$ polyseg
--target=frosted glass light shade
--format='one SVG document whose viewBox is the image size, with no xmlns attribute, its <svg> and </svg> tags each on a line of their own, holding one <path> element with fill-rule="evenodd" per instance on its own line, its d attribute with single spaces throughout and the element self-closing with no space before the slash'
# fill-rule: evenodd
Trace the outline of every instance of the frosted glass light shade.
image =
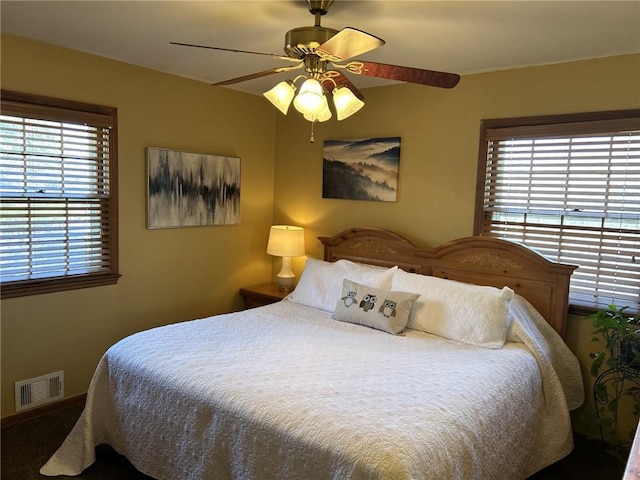
<svg viewBox="0 0 640 480">
<path fill-rule="evenodd" d="M 332 117 L 332 113 L 329 107 L 327 99 L 324 95 L 323 97 L 324 101 L 323 102 L 323 107 L 319 112 L 311 114 L 306 113 L 303 115 L 305 119 L 311 122 L 323 122 L 328 120 Z"/>
<path fill-rule="evenodd" d="M 342 120 L 354 114 L 364 106 L 364 102 L 355 96 L 351 90 L 344 86 L 336 88 L 333 92 L 333 100 L 336 110 L 337 120 Z"/>
<path fill-rule="evenodd" d="M 263 94 L 270 102 L 284 114 L 286 115 L 294 96 L 296 88 L 290 81 L 282 81 L 276 85 L 271 89 Z"/>
<path fill-rule="evenodd" d="M 293 101 L 294 106 L 301 114 L 312 114 L 317 113 L 322 110 L 324 97 L 321 84 L 315 79 L 311 78 L 306 80 L 302 85 L 298 94 Z"/>
</svg>

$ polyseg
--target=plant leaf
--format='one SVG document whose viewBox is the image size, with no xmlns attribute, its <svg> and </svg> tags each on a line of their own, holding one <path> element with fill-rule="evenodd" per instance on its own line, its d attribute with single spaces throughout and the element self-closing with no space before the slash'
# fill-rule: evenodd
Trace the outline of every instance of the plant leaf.
<svg viewBox="0 0 640 480">
<path fill-rule="evenodd" d="M 604 356 L 600 353 L 596 354 L 594 354 L 595 356 L 591 368 L 591 375 L 595 377 L 597 377 L 602 364 L 604 360 Z"/>
</svg>

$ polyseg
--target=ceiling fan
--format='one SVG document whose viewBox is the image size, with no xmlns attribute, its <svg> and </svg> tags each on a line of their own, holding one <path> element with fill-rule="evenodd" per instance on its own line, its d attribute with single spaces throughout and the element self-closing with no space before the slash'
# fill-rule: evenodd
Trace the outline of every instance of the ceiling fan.
<svg viewBox="0 0 640 480">
<path fill-rule="evenodd" d="M 321 26 L 321 17 L 326 14 L 334 0 L 307 0 L 309 12 L 315 16 L 315 26 L 299 27 L 288 31 L 285 36 L 284 55 L 174 42 L 169 42 L 175 45 L 268 56 L 280 60 L 291 62 L 296 65 L 278 67 L 212 84 L 218 86 L 234 84 L 278 73 L 295 71 L 304 68 L 305 73 L 297 76 L 293 81 L 285 80 L 264 94 L 279 110 L 286 114 L 291 103 L 310 122 L 327 121 L 331 116 L 325 92 L 331 93 L 338 121 L 347 118 L 364 106 L 363 95 L 342 72 L 443 88 L 452 88 L 459 82 L 460 76 L 456 74 L 359 60 L 352 58 L 385 45 L 385 41 L 373 35 L 351 27 L 346 27 L 339 31 L 331 28 Z M 295 99 L 296 83 L 300 78 L 305 78 Z"/>
</svg>

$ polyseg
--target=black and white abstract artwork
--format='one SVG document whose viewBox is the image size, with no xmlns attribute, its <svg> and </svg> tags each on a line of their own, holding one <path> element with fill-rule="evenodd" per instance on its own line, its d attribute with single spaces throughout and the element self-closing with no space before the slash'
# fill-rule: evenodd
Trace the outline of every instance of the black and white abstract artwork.
<svg viewBox="0 0 640 480">
<path fill-rule="evenodd" d="M 150 229 L 218 225 L 229 225 L 240 224 L 240 158 L 177 151 L 148 147 L 147 152 L 148 178 L 148 200 L 147 225 Z"/>
<path fill-rule="evenodd" d="M 323 198 L 327 198 L 392 202 L 396 201 L 400 158 L 401 137 L 391 137 L 387 138 L 369 138 L 353 140 L 328 140 L 324 142 L 323 157 Z"/>
</svg>

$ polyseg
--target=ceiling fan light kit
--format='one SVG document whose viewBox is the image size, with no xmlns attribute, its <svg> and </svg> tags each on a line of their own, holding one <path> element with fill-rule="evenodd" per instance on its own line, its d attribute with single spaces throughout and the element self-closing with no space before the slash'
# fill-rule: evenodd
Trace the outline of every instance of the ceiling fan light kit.
<svg viewBox="0 0 640 480">
<path fill-rule="evenodd" d="M 276 108 L 286 115 L 292 102 L 297 111 L 301 113 L 306 120 L 317 122 L 328 121 L 332 116 L 325 90 L 318 80 L 311 78 L 307 78 L 302 85 L 297 96 L 295 96 L 296 88 L 294 82 L 305 76 L 300 76 L 293 81 L 286 80 L 279 83 L 271 89 L 263 94 Z M 364 106 L 364 102 L 355 96 L 347 86 L 339 86 L 329 77 L 325 82 L 332 82 L 335 87 L 331 90 L 336 117 L 340 121 L 354 114 Z"/>
<path fill-rule="evenodd" d="M 315 16 L 314 26 L 294 28 L 285 34 L 285 56 L 273 54 L 199 45 L 171 42 L 176 45 L 269 56 L 275 59 L 297 63 L 293 66 L 279 67 L 212 84 L 217 85 L 227 85 L 250 80 L 273 74 L 293 71 L 304 67 L 305 74 L 299 75 L 293 80 L 282 81 L 263 94 L 276 108 L 286 115 L 292 102 L 305 119 L 313 123 L 327 121 L 333 116 L 326 96 L 331 95 L 334 110 L 339 121 L 356 113 L 364 106 L 363 95 L 340 70 L 355 74 L 444 88 L 453 88 L 461 78 L 457 74 L 357 60 L 345 64 L 339 63 L 385 45 L 385 41 L 375 36 L 351 27 L 338 30 L 320 26 L 321 16 L 326 14 L 334 0 L 307 0 L 308 11 Z M 297 95 L 295 81 L 305 78 Z"/>
</svg>

